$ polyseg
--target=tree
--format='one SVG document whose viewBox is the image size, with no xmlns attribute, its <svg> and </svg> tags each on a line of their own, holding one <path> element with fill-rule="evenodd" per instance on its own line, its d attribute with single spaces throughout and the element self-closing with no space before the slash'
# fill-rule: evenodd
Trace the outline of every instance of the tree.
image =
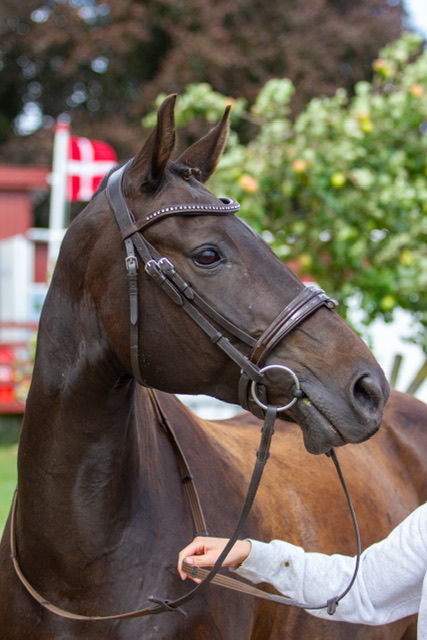
<svg viewBox="0 0 427 640">
<path fill-rule="evenodd" d="M 337 87 L 343 85 L 349 90 L 356 81 L 370 77 L 372 60 L 377 57 L 378 48 L 400 35 L 403 10 L 401 0 L 324 0 L 268 2 L 257 0 L 212 0 L 208 2 L 197 0 L 126 0 L 114 3 L 104 0 L 0 0 L 1 13 L 0 24 L 0 138 L 2 145 L 0 160 L 22 162 L 50 162 L 52 124 L 59 114 L 67 112 L 73 120 L 73 127 L 79 134 L 102 138 L 111 143 L 123 158 L 133 153 L 140 138 L 140 117 L 151 109 L 152 103 L 159 92 L 182 92 L 188 83 L 208 82 L 218 91 L 235 98 L 242 97 L 252 101 L 267 79 L 288 76 L 298 88 L 291 108 L 296 114 L 314 94 L 332 95 Z M 43 124 L 34 135 L 22 136 L 22 123 L 29 123 L 32 114 L 35 131 L 38 122 Z M 19 118 L 25 109 L 27 118 Z"/>
<path fill-rule="evenodd" d="M 258 132 L 248 145 L 242 145 L 234 132 L 213 182 L 213 190 L 220 195 L 228 195 L 240 200 L 242 215 L 270 242 L 277 253 L 301 275 L 310 274 L 331 296 L 339 298 L 341 314 L 346 318 L 349 303 L 357 297 L 367 325 L 376 317 L 392 320 L 394 311 L 399 307 L 411 312 L 422 328 L 420 336 L 415 327 L 412 337 L 427 350 L 427 64 L 427 52 L 422 51 L 422 41 L 417 35 L 407 34 L 385 49 L 375 61 L 373 82 L 357 82 L 352 98 L 341 88 L 332 97 L 314 98 L 293 122 L 290 118 L 290 100 L 295 88 L 289 80 L 278 79 L 267 82 L 247 112 L 245 101 L 236 101 L 233 111 L 234 123 L 244 118 L 258 124 Z M 192 105 L 197 105 L 197 113 L 217 120 L 229 99 L 215 92 L 207 85 L 191 85 L 178 102 L 178 121 L 184 125 L 191 116 Z M 151 126 L 151 115 L 144 121 Z"/>
</svg>

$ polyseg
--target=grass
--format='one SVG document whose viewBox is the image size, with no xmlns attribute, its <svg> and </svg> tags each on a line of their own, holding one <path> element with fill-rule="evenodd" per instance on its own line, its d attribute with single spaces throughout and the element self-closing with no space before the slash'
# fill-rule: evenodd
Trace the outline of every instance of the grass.
<svg viewBox="0 0 427 640">
<path fill-rule="evenodd" d="M 17 477 L 16 463 L 17 453 L 17 444 L 9 444 L 7 445 L 0 446 L 0 532 L 2 532 L 9 512 L 14 491 L 16 487 Z"/>
</svg>

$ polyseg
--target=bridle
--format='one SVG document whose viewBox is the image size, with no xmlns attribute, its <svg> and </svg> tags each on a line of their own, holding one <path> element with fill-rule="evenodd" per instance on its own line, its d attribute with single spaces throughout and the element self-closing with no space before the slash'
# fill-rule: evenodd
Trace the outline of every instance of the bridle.
<svg viewBox="0 0 427 640">
<path fill-rule="evenodd" d="M 110 175 L 107 184 L 107 198 L 120 229 L 126 252 L 125 261 L 129 287 L 131 363 L 134 377 L 142 386 L 148 386 L 142 377 L 139 355 L 138 324 L 138 254 L 147 273 L 164 292 L 191 317 L 210 339 L 240 367 L 239 398 L 243 407 L 247 408 L 250 396 L 264 412 L 264 423 L 255 465 L 244 504 L 234 532 L 212 569 L 206 570 L 183 564 L 183 570 L 193 577 L 199 577 L 204 580 L 185 595 L 174 600 L 151 596 L 152 606 L 122 614 L 103 616 L 86 616 L 66 611 L 48 602 L 34 589 L 22 573 L 17 556 L 15 523 L 17 499 L 16 490 L 12 507 L 11 528 L 11 558 L 18 578 L 32 597 L 49 611 L 67 619 L 89 621 L 130 619 L 170 611 L 186 614 L 181 605 L 191 600 L 211 582 L 248 594 L 282 604 L 308 609 L 327 609 L 330 614 L 334 613 L 339 602 L 348 592 L 356 579 L 360 560 L 361 546 L 359 531 L 352 503 L 334 449 L 328 452 L 334 463 L 346 497 L 355 529 L 357 552 L 354 574 L 345 590 L 338 596 L 331 598 L 324 604 L 314 606 L 294 601 L 286 597 L 271 594 L 223 575 L 217 575 L 227 555 L 239 537 L 251 509 L 269 453 L 277 413 L 289 410 L 304 394 L 294 370 L 280 364 L 260 365 L 279 342 L 306 318 L 323 305 L 332 310 L 338 304 L 317 287 L 305 287 L 279 314 L 257 340 L 212 308 L 177 272 L 169 259 L 160 255 L 141 233 L 150 225 L 167 217 L 177 215 L 231 215 L 239 210 L 239 204 L 231 198 L 220 198 L 217 204 L 202 204 L 196 203 L 171 205 L 146 214 L 137 223 L 127 204 L 121 185 L 127 164 Z M 208 535 L 193 479 L 182 451 L 154 392 L 149 390 L 158 416 L 170 438 L 177 456 L 183 482 L 186 486 L 197 535 Z M 287 404 L 279 407 L 268 404 L 264 373 L 277 368 L 290 376 L 294 384 L 293 397 Z M 240 352 L 217 326 L 252 349 L 249 357 Z"/>
<path fill-rule="evenodd" d="M 294 384 L 294 397 L 286 405 L 277 408 L 277 412 L 289 410 L 302 395 L 299 381 L 295 373 L 289 368 L 279 364 L 271 364 L 266 367 L 260 366 L 274 347 L 302 321 L 323 305 L 332 310 L 338 303 L 328 297 L 323 290 L 313 286 L 305 287 L 281 312 L 257 340 L 238 327 L 211 306 L 177 272 L 171 261 L 166 257 L 162 257 L 141 233 L 152 224 L 171 216 L 215 215 L 220 216 L 234 214 L 241 208 L 238 202 L 230 198 L 219 198 L 216 204 L 204 204 L 198 203 L 170 205 L 149 213 L 136 222 L 123 193 L 122 182 L 127 164 L 110 175 L 107 185 L 107 198 L 113 211 L 123 239 L 126 253 L 125 261 L 128 279 L 130 308 L 130 328 L 131 360 L 134 378 L 141 384 L 147 386 L 141 373 L 139 354 L 138 321 L 138 255 L 144 265 L 145 271 L 153 280 L 207 335 L 240 369 L 239 400 L 242 407 L 247 408 L 250 394 L 260 407 L 266 410 L 268 405 L 263 391 L 264 400 L 259 399 L 258 385 L 265 382 L 265 373 L 273 368 L 284 372 L 291 377 Z M 249 356 L 244 355 L 221 331 L 222 329 L 252 350 Z"/>
</svg>

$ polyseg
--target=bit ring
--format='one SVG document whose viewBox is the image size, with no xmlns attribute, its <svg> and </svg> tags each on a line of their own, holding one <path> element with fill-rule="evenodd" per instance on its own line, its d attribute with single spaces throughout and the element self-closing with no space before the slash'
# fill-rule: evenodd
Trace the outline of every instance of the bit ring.
<svg viewBox="0 0 427 640">
<path fill-rule="evenodd" d="M 268 365 L 260 369 L 259 373 L 262 374 L 269 370 L 275 369 L 279 369 L 284 371 L 288 373 L 292 378 L 295 384 L 295 390 L 301 391 L 300 383 L 294 371 L 288 367 L 278 364 L 271 364 L 273 365 Z M 268 406 L 262 402 L 259 398 L 257 394 L 257 382 L 252 380 L 251 386 L 251 390 L 252 396 L 257 405 L 263 409 L 267 411 Z M 276 407 L 278 412 L 287 410 L 291 408 L 297 401 L 299 397 L 294 397 L 289 403 L 280 407 Z"/>
</svg>

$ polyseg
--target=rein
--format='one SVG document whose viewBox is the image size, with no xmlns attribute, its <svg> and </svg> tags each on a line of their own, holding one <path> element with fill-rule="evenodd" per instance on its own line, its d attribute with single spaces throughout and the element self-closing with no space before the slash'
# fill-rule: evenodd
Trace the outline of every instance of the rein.
<svg viewBox="0 0 427 640">
<path fill-rule="evenodd" d="M 126 164 L 110 175 L 107 185 L 107 197 L 121 232 L 126 252 L 125 261 L 129 285 L 131 362 L 134 376 L 137 382 L 146 387 L 139 364 L 138 314 L 138 254 L 142 261 L 146 272 L 161 289 L 194 320 L 210 339 L 239 366 L 241 373 L 239 384 L 239 399 L 243 407 L 248 408 L 249 396 L 264 410 L 264 423 L 255 464 L 242 510 L 234 532 L 210 571 L 186 565 L 182 566 L 188 575 L 202 577 L 203 581 L 185 595 L 173 600 L 152 596 L 148 598 L 152 605 L 135 611 L 107 616 L 87 616 L 66 611 L 50 603 L 32 587 L 22 572 L 17 556 L 16 529 L 17 489 L 14 495 L 11 518 L 11 557 L 17 576 L 30 595 L 42 606 L 51 612 L 68 619 L 84 621 L 117 620 L 135 618 L 170 611 L 187 615 L 181 606 L 196 597 L 210 582 L 280 603 L 307 609 L 327 608 L 329 614 L 333 614 L 339 601 L 347 594 L 356 579 L 361 553 L 360 535 L 352 503 L 334 449 L 330 452 L 347 499 L 355 530 L 357 542 L 357 556 L 354 574 L 348 586 L 341 595 L 331 598 L 325 605 L 313 606 L 293 601 L 288 598 L 267 593 L 229 577 L 217 575 L 227 555 L 239 537 L 251 509 L 268 458 L 277 412 L 289 410 L 304 395 L 296 374 L 285 365 L 273 364 L 261 367 L 261 363 L 275 346 L 302 321 L 323 305 L 331 310 L 338 304 L 317 287 L 305 287 L 282 311 L 257 340 L 239 328 L 214 309 L 177 273 L 173 264 L 165 257 L 161 257 L 140 232 L 150 225 L 170 215 L 227 215 L 237 213 L 240 205 L 231 198 L 218 199 L 218 204 L 180 204 L 162 208 L 147 214 L 137 223 L 127 204 L 121 187 Z M 183 483 L 186 489 L 197 535 L 208 535 L 197 492 L 183 452 L 153 390 L 149 390 L 158 418 L 168 434 L 176 454 Z M 265 385 L 265 373 L 273 368 L 283 371 L 293 380 L 293 399 L 281 407 L 272 406 L 268 403 Z M 249 357 L 238 350 L 211 321 L 252 349 Z"/>
<path fill-rule="evenodd" d="M 294 600 L 288 597 L 269 593 L 260 589 L 231 577 L 219 574 L 215 575 L 211 581 L 220 586 L 248 595 L 273 602 L 279 604 L 307 610 L 312 610 L 327 609 L 328 615 L 333 615 L 339 603 L 350 590 L 355 582 L 359 568 L 361 552 L 361 542 L 359 529 L 353 505 L 351 499 L 335 450 L 331 449 L 326 455 L 332 458 L 342 487 L 344 491 L 353 524 L 356 540 L 356 547 L 357 549 L 353 574 L 347 586 L 339 596 L 332 597 L 322 604 L 312 605 Z M 199 579 L 206 580 L 219 562 L 221 566 L 238 537 L 233 537 L 233 544 L 228 544 L 215 565 L 212 570 L 196 567 L 183 561 L 182 566 L 183 571 L 190 577 Z"/>
<path fill-rule="evenodd" d="M 51 603 L 33 587 L 22 572 L 18 558 L 16 536 L 16 516 L 18 497 L 18 487 L 14 493 L 11 512 L 10 539 L 10 556 L 17 576 L 24 587 L 37 603 L 50 612 L 67 619 L 79 621 L 101 621 L 130 619 L 149 615 L 171 610 L 187 615 L 180 607 L 177 601 L 171 602 L 151 595 L 148 599 L 154 605 L 126 613 L 103 616 L 77 614 L 63 609 Z M 198 535 L 208 535 L 205 520 L 198 495 L 188 463 L 172 427 L 162 409 L 154 389 L 148 390 L 158 420 L 167 434 L 175 452 L 181 477 L 188 499 L 195 529 Z"/>
<path fill-rule="evenodd" d="M 259 448 L 256 455 L 256 461 L 243 507 L 234 532 L 214 565 L 210 570 L 195 567 L 184 562 L 181 568 L 191 577 L 199 578 L 203 581 L 183 596 L 173 600 L 155 596 L 147 597 L 154 605 L 129 612 L 104 616 L 78 614 L 63 609 L 46 600 L 30 583 L 22 572 L 18 558 L 16 538 L 16 517 L 18 489 L 14 493 L 11 513 L 10 556 L 17 576 L 24 587 L 36 602 L 51 613 L 70 620 L 92 622 L 132 619 L 169 611 L 179 613 L 186 617 L 187 613 L 181 606 L 190 601 L 211 583 L 249 595 L 270 601 L 278 604 L 313 610 L 326 608 L 329 614 L 333 615 L 340 601 L 350 590 L 357 576 L 360 561 L 361 549 L 360 535 L 354 508 L 334 449 L 327 454 L 333 461 L 346 497 L 353 523 L 357 545 L 357 552 L 354 573 L 348 585 L 340 595 L 330 598 L 325 604 L 313 605 L 298 602 L 286 597 L 269 593 L 228 576 L 218 574 L 223 562 L 239 537 L 251 509 L 266 464 L 270 454 L 270 447 L 278 408 L 269 406 L 266 412 L 264 424 L 262 428 Z M 182 482 L 186 491 L 197 536 L 209 536 L 194 479 L 182 449 L 153 389 L 148 389 L 158 419 L 169 437 L 176 454 Z"/>
</svg>

